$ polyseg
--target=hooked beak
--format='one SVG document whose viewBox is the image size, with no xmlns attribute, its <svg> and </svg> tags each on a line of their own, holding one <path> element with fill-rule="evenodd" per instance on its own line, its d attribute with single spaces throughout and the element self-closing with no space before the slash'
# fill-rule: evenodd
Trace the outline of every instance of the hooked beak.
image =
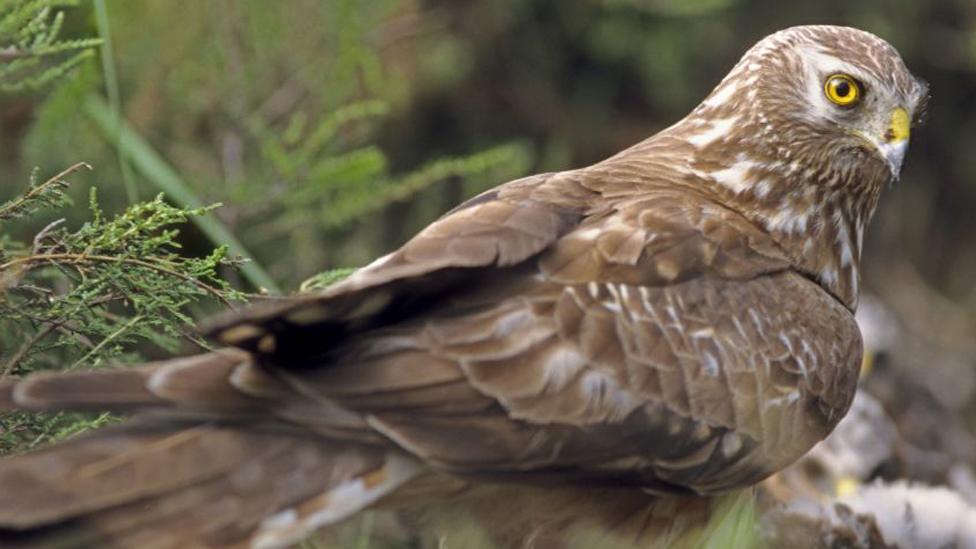
<svg viewBox="0 0 976 549">
<path fill-rule="evenodd" d="M 908 148 L 909 142 L 911 122 L 910 117 L 906 109 L 900 107 L 895 109 L 892 113 L 889 125 L 882 140 L 874 141 L 876 147 L 886 161 L 895 180 L 899 178 L 904 158 Z"/>
</svg>

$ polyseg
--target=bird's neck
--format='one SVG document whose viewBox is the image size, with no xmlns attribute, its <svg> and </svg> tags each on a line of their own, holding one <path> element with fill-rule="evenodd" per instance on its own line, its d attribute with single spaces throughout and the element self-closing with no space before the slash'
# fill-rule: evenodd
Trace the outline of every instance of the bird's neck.
<svg viewBox="0 0 976 549">
<path fill-rule="evenodd" d="M 722 154 L 695 146 L 692 139 L 689 162 L 701 184 L 722 202 L 765 230 L 779 244 L 798 270 L 816 281 L 853 311 L 857 307 L 860 285 L 860 264 L 864 230 L 872 215 L 881 192 L 889 177 L 886 167 L 865 157 L 857 170 L 826 170 L 816 163 L 800 158 L 779 155 L 775 152 L 757 153 L 750 143 L 725 143 Z"/>
<path fill-rule="evenodd" d="M 799 271 L 817 282 L 851 310 L 857 309 L 860 282 L 860 262 L 864 230 L 873 213 L 881 191 L 889 177 L 883 165 L 866 158 L 861 164 L 868 169 L 827 172 L 816 163 L 785 154 L 772 148 L 758 152 L 755 141 L 736 141 L 721 139 L 729 131 L 719 123 L 710 125 L 679 124 L 607 161 L 642 155 L 650 166 L 674 167 L 678 172 L 668 179 L 704 191 L 719 203 L 736 211 L 770 234 Z M 660 163 L 651 160 L 660 156 Z"/>
<path fill-rule="evenodd" d="M 850 309 L 855 310 L 859 299 L 860 279 L 860 264 L 864 230 L 871 214 L 860 207 L 851 199 L 838 193 L 829 193 L 814 200 L 801 193 L 794 197 L 784 196 L 781 202 L 769 201 L 737 201 L 732 203 L 734 208 L 767 231 L 788 255 L 797 269 L 816 281 Z"/>
</svg>

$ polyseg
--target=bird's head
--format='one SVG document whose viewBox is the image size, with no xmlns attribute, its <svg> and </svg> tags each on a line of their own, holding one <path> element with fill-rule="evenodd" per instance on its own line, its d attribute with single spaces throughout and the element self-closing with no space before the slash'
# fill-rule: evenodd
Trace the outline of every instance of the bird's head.
<svg viewBox="0 0 976 549">
<path fill-rule="evenodd" d="M 688 117 L 667 132 L 684 143 L 693 175 L 720 195 L 721 199 L 770 232 L 796 260 L 802 269 L 819 278 L 848 304 L 856 302 L 859 257 L 863 230 L 873 213 L 883 187 L 899 177 L 913 124 L 923 115 L 928 97 L 928 86 L 910 73 L 895 48 L 870 33 L 851 28 L 831 26 L 803 26 L 790 28 L 768 36 L 750 49 L 722 82 Z"/>
<path fill-rule="evenodd" d="M 784 119 L 772 122 L 781 129 L 807 135 L 808 147 L 829 152 L 830 156 L 819 160 L 844 170 L 844 164 L 859 164 L 864 153 L 884 162 L 894 179 L 899 176 L 909 141 L 911 126 L 923 116 L 928 97 L 928 86 L 910 73 L 896 50 L 888 43 L 872 34 L 852 28 L 827 26 L 807 26 L 788 29 L 770 36 L 759 43 L 745 57 L 746 64 L 737 68 L 747 80 L 757 79 L 756 113 L 770 115 L 775 112 Z"/>
<path fill-rule="evenodd" d="M 727 120 L 728 140 L 733 141 L 737 132 L 759 158 L 751 159 L 756 163 L 780 163 L 795 170 L 813 169 L 825 176 L 850 178 L 858 173 L 884 167 L 889 180 L 898 179 L 908 145 L 912 126 L 923 116 L 928 98 L 928 86 L 909 72 L 897 51 L 888 43 L 872 34 L 854 28 L 831 26 L 802 26 L 787 29 L 768 36 L 753 47 L 695 112 L 698 117 L 714 120 Z"/>
</svg>

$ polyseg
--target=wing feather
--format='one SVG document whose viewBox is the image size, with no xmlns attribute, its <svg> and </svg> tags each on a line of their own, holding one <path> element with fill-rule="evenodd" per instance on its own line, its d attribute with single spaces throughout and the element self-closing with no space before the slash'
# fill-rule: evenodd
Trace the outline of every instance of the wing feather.
<svg viewBox="0 0 976 549">
<path fill-rule="evenodd" d="M 494 271 L 498 279 L 467 288 L 420 319 L 361 334 L 352 345 L 337 348 L 326 367 L 292 372 L 287 379 L 302 393 L 335 400 L 365 418 L 374 429 L 409 451 L 452 473 L 476 476 L 545 475 L 555 470 L 583 479 L 622 474 L 641 485 L 701 492 L 726 490 L 755 481 L 792 461 L 825 434 L 848 406 L 854 377 L 841 375 L 859 355 L 860 338 L 849 312 L 814 283 L 793 272 L 768 238 L 727 210 L 661 193 L 652 201 L 624 202 L 563 235 L 522 269 Z M 583 272 L 566 265 L 587 265 Z M 803 357 L 792 351 L 807 348 Z"/>
<path fill-rule="evenodd" d="M 295 334 L 316 334 L 316 346 L 322 346 L 322 332 L 333 332 L 336 340 L 350 331 L 395 322 L 415 311 L 419 300 L 440 300 L 465 281 L 478 276 L 477 272 L 457 272 L 518 265 L 546 249 L 578 223 L 596 194 L 575 183 L 571 171 L 557 174 L 544 174 L 511 182 L 472 200 L 430 225 L 396 251 L 359 270 L 343 281 L 316 295 L 274 301 L 243 314 L 230 314 L 216 319 L 204 329 L 223 343 L 265 354 L 284 348 L 305 347 L 295 340 Z M 284 333 L 293 335 L 288 342 L 279 342 L 277 336 Z"/>
</svg>

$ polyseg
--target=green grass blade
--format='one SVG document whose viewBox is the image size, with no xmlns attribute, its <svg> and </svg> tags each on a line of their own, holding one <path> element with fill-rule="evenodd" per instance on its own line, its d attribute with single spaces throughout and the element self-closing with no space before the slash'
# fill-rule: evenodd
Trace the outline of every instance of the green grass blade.
<svg viewBox="0 0 976 549">
<path fill-rule="evenodd" d="M 116 73 L 108 11 L 104 0 L 94 0 L 94 5 L 98 32 L 102 40 L 100 46 L 102 66 L 106 89 L 116 126 L 122 123 L 120 108 L 120 97 L 118 81 Z M 129 205 L 138 201 L 138 192 L 131 169 L 121 150 L 117 150 L 118 161 Z"/>
</svg>

